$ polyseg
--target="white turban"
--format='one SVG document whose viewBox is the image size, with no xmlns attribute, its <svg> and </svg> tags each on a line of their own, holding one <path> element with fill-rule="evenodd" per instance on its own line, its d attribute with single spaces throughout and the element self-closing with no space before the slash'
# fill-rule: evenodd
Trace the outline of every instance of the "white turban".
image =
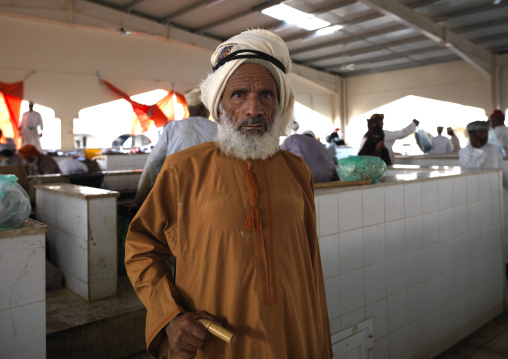
<svg viewBox="0 0 508 359">
<path fill-rule="evenodd" d="M 277 113 L 280 117 L 281 134 L 285 133 L 289 123 L 293 121 L 293 113 L 295 96 L 288 74 L 291 69 L 291 62 L 288 49 L 284 41 L 277 35 L 269 31 L 260 29 L 256 29 L 243 32 L 231 38 L 217 47 L 211 58 L 211 65 L 214 70 L 201 84 L 201 100 L 209 110 L 213 119 L 217 122 L 218 109 L 226 85 L 230 77 L 242 63 L 254 63 L 265 67 L 273 76 L 277 84 L 279 107 Z M 255 50 L 253 51 L 242 51 L 236 55 L 238 50 Z M 242 56 L 249 56 L 243 59 Z"/>
<path fill-rule="evenodd" d="M 467 126 L 467 131 L 470 132 L 476 130 L 487 129 L 487 131 L 490 127 L 490 122 L 488 121 L 476 121 L 469 123 Z"/>
</svg>

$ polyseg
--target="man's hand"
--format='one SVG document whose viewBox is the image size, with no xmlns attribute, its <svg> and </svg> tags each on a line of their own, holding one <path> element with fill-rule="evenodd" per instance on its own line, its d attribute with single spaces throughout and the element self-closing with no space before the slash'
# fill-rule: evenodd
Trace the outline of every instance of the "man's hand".
<svg viewBox="0 0 508 359">
<path fill-rule="evenodd" d="M 417 126 L 419 125 L 419 121 L 415 119 L 414 118 L 412 122 L 415 123 L 416 127 Z"/>
<path fill-rule="evenodd" d="M 210 335 L 208 331 L 196 320 L 202 318 L 207 319 L 219 323 L 215 317 L 203 311 L 184 313 L 172 319 L 169 324 L 165 328 L 171 350 L 177 355 L 184 359 L 190 359 L 195 358 L 198 349 L 204 345 L 205 341 L 209 339 Z"/>
</svg>

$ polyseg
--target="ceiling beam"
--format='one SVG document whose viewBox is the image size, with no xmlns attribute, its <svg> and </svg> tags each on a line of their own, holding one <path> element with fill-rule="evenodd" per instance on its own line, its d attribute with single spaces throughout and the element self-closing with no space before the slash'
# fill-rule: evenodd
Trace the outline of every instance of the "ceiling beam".
<svg viewBox="0 0 508 359">
<path fill-rule="evenodd" d="M 379 43 L 379 46 L 369 46 L 356 49 L 348 51 L 332 53 L 333 54 L 324 55 L 306 59 L 302 61 L 300 59 L 300 63 L 307 65 L 314 62 L 349 56 L 355 56 L 373 52 L 377 52 L 381 50 L 394 47 L 408 44 L 412 44 L 416 42 L 429 41 L 428 38 L 422 35 L 418 35 L 414 36 L 409 36 L 398 40 L 387 42 Z"/>
<path fill-rule="evenodd" d="M 279 0 L 275 1 L 273 0 L 269 0 L 262 3 L 252 7 L 246 10 L 230 16 L 208 24 L 198 28 L 193 31 L 199 34 L 204 32 L 204 31 L 217 26 L 222 25 L 229 22 L 245 16 L 249 15 L 253 13 L 260 12 L 266 8 L 282 3 L 285 0 Z"/>
<path fill-rule="evenodd" d="M 437 45 L 429 45 L 431 46 L 423 47 L 404 52 L 391 53 L 391 54 L 370 57 L 360 60 L 351 61 L 356 65 L 377 63 L 392 60 L 401 59 L 406 59 L 413 62 L 420 63 L 422 60 L 417 60 L 411 57 L 411 56 L 433 52 L 441 51 L 444 49 Z"/>
<path fill-rule="evenodd" d="M 477 6 L 471 6 L 467 8 L 460 10 L 451 10 L 447 12 L 440 13 L 440 14 L 434 17 L 434 21 L 445 21 L 450 18 L 454 18 L 471 15 L 478 15 L 482 12 L 496 12 L 500 11 L 500 9 L 508 6 L 508 2 L 501 3 L 497 5 L 493 6 L 492 2 L 488 2 L 488 3 Z"/>
<path fill-rule="evenodd" d="M 438 58 L 434 58 L 422 61 L 418 64 L 413 63 L 409 62 L 401 64 L 391 65 L 376 67 L 368 67 L 363 69 L 355 70 L 354 72 L 350 72 L 338 69 L 330 72 L 345 78 L 369 74 L 371 74 L 389 71 L 397 71 L 403 69 L 412 68 L 420 66 L 436 64 L 446 62 L 455 61 L 461 59 L 456 55 L 450 55 L 450 56 Z"/>
<path fill-rule="evenodd" d="M 411 8 L 391 0 L 357 0 L 360 2 L 371 7 L 388 16 L 420 32 L 433 40 L 439 44 L 448 48 L 485 75 L 489 75 L 491 70 L 491 52 L 475 44 L 463 37 L 458 35 L 446 27 L 438 24 L 426 17 L 414 12 Z"/>
<path fill-rule="evenodd" d="M 357 24 L 378 18 L 382 17 L 383 15 L 376 11 L 370 9 L 351 15 L 349 15 L 338 21 L 330 24 L 331 25 L 341 25 L 345 27 L 351 25 Z M 290 42 L 296 40 L 302 40 L 308 38 L 312 38 L 317 32 L 317 30 L 313 31 L 300 31 L 296 34 L 284 38 L 285 42 Z M 406 3 L 406 6 L 412 8 L 418 8 L 435 2 L 435 0 L 414 0 Z M 344 6 L 349 5 L 349 1 L 345 1 L 347 2 L 335 3 L 333 7 L 337 9 Z M 332 6 L 328 6 L 318 10 L 318 14 L 321 13 L 325 13 L 332 10 Z M 351 41 L 355 41 L 358 39 L 351 39 Z"/>
<path fill-rule="evenodd" d="M 159 22 L 164 24 L 169 23 L 172 19 L 187 13 L 208 3 L 212 1 L 213 0 L 200 0 L 170 14 L 160 19 Z"/>
<path fill-rule="evenodd" d="M 130 12 L 134 7 L 140 3 L 146 1 L 144 0 L 132 0 L 123 6 L 123 11 L 128 12 Z"/>
<path fill-rule="evenodd" d="M 328 47 L 346 44 L 356 41 L 359 41 L 355 38 L 349 37 L 343 37 L 345 38 L 331 40 L 326 42 L 320 42 L 315 45 L 304 47 L 297 49 L 293 49 L 290 51 L 292 55 L 298 54 L 311 51 L 317 50 Z M 357 35 L 363 38 L 367 38 L 372 36 L 376 36 L 401 30 L 406 29 L 405 25 L 398 24 L 386 27 L 370 31 L 364 32 Z M 318 41 L 318 38 L 315 38 L 316 42 Z"/>
</svg>

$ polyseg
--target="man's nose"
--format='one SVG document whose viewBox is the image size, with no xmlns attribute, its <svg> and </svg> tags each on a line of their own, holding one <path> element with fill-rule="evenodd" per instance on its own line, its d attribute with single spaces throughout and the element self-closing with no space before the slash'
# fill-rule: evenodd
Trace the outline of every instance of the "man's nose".
<svg viewBox="0 0 508 359">
<path fill-rule="evenodd" d="M 261 114 L 263 114 L 263 107 L 260 100 L 259 100 L 258 96 L 254 95 L 249 95 L 244 105 L 245 115 L 247 115 L 255 117 Z"/>
</svg>

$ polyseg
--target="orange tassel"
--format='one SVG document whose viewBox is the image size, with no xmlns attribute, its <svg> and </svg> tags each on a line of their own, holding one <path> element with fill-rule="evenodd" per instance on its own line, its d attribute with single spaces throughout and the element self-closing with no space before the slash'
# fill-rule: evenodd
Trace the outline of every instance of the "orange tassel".
<svg viewBox="0 0 508 359">
<path fill-rule="evenodd" d="M 249 230 L 258 230 L 262 229 L 261 221 L 260 216 L 259 209 L 257 208 L 258 198 L 258 191 L 257 184 L 254 177 L 252 170 L 253 162 L 248 160 L 245 164 L 246 170 L 246 177 L 249 196 L 249 200 L 251 207 L 244 225 L 243 228 Z"/>
</svg>

